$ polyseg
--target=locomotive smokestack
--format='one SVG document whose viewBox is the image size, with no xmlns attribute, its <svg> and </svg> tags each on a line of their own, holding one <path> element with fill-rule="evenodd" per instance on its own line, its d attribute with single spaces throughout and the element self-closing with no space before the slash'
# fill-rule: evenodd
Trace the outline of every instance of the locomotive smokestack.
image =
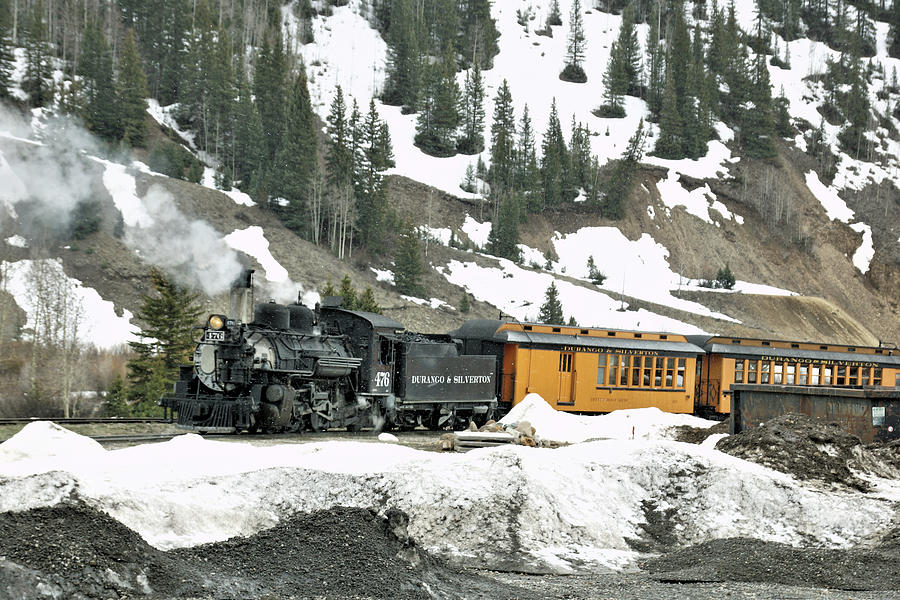
<svg viewBox="0 0 900 600">
<path fill-rule="evenodd" d="M 252 278 L 254 271 L 253 269 L 244 269 L 231 286 L 230 297 L 229 316 L 234 319 L 244 323 L 250 323 L 253 319 L 253 295 Z"/>
</svg>

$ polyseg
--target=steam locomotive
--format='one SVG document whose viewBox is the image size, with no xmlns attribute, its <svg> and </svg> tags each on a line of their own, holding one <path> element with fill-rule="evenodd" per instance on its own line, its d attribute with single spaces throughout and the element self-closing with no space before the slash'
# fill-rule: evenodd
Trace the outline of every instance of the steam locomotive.
<svg viewBox="0 0 900 600">
<path fill-rule="evenodd" d="M 450 336 L 412 333 L 397 322 L 381 315 L 339 308 L 340 298 L 325 298 L 314 311 L 299 303 L 287 305 L 264 303 L 256 305 L 252 318 L 247 314 L 252 302 L 252 271 L 247 271 L 232 290 L 230 314 L 213 314 L 193 334 L 197 343 L 192 364 L 183 366 L 172 394 L 161 398 L 160 405 L 176 413 L 178 427 L 205 432 L 257 431 L 274 432 L 344 428 L 349 430 L 426 427 L 432 429 L 463 427 L 471 420 L 481 424 L 491 418 L 497 407 L 495 356 L 461 355 Z"/>
</svg>

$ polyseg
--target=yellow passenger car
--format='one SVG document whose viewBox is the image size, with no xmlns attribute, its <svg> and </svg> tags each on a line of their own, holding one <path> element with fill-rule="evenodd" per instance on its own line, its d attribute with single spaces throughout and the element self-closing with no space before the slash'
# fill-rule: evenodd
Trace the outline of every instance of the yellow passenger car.
<svg viewBox="0 0 900 600">
<path fill-rule="evenodd" d="M 466 323 L 450 335 L 464 344 L 464 353 L 491 354 L 497 357 L 498 374 L 497 393 L 502 408 L 513 406 L 530 393 L 539 393 L 551 406 L 564 411 L 586 413 L 604 413 L 619 409 L 655 407 L 667 412 L 694 413 L 694 399 L 696 364 L 702 349 L 688 341 L 683 335 L 534 324 L 493 320 L 474 320 Z"/>
<path fill-rule="evenodd" d="M 730 412 L 730 386 L 734 383 L 837 387 L 874 387 L 900 385 L 900 352 L 896 348 L 853 346 L 743 338 L 696 336 L 687 337 L 706 352 L 698 367 L 696 393 L 699 412 L 726 414 Z"/>
</svg>

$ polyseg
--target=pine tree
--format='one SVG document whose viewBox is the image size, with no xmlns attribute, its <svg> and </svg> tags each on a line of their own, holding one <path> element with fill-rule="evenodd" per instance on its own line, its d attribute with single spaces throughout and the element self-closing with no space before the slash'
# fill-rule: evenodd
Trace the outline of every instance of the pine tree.
<svg viewBox="0 0 900 600">
<path fill-rule="evenodd" d="M 845 72 L 850 85 L 849 92 L 844 103 L 844 111 L 847 121 L 838 136 L 842 149 L 851 156 L 858 159 L 861 155 L 863 146 L 867 143 L 865 134 L 868 129 L 870 107 L 868 98 L 867 85 L 861 62 L 858 57 L 854 56 Z"/>
<path fill-rule="evenodd" d="M 10 87 L 12 83 L 12 75 L 14 67 L 13 42 L 11 35 L 11 17 L 9 8 L 9 0 L 0 0 L 0 98 L 8 97 L 10 93 Z"/>
<path fill-rule="evenodd" d="M 558 26 L 562 25 L 561 14 L 558 0 L 551 0 L 546 23 L 547 30 L 552 26 Z"/>
<path fill-rule="evenodd" d="M 646 45 L 646 52 L 648 69 L 647 76 L 647 102 L 652 121 L 658 120 L 661 109 L 665 83 L 665 75 L 664 52 L 659 42 L 660 33 L 659 28 L 660 13 L 658 3 L 654 3 L 651 12 L 649 20 L 649 27 Z"/>
<path fill-rule="evenodd" d="M 158 414 L 161 410 L 156 407 L 156 402 L 171 386 L 177 378 L 179 366 L 189 362 L 195 345 L 191 338 L 191 329 L 197 322 L 202 310 L 198 304 L 198 295 L 172 283 L 160 272 L 154 268 L 150 274 L 150 282 L 154 292 L 142 296 L 142 304 L 136 316 L 137 320 L 143 324 L 140 335 L 142 341 L 128 343 L 137 356 L 128 362 L 129 382 L 129 398 L 132 403 L 132 413 L 140 415 Z"/>
<path fill-rule="evenodd" d="M 463 293 L 458 307 L 460 312 L 463 314 L 467 314 L 470 312 L 471 306 L 468 293 L 464 291 Z"/>
<path fill-rule="evenodd" d="M 114 84 L 112 55 L 106 38 L 99 26 L 89 22 L 84 32 L 79 70 L 81 77 L 81 92 L 83 96 L 84 118 L 87 128 L 107 141 L 119 140 L 122 134 L 117 115 L 118 110 L 116 92 Z"/>
<path fill-rule="evenodd" d="M 420 241 L 410 226 L 406 224 L 402 229 L 397 248 L 397 253 L 394 258 L 395 269 L 394 274 L 395 285 L 399 293 L 412 296 L 420 296 L 425 293 L 420 281 L 424 270 L 422 259 L 422 253 Z"/>
<path fill-rule="evenodd" d="M 633 176 L 642 157 L 645 140 L 645 133 L 642 119 L 635 133 L 630 139 L 626 151 L 620 160 L 616 162 L 611 174 L 603 186 L 604 196 L 602 206 L 603 216 L 612 219 L 622 219 L 625 215 L 625 201 L 628 197 L 632 188 Z M 589 274 L 596 281 L 594 272 Z M 592 260 L 588 264 L 590 270 Z M 598 283 L 603 283 L 601 278 Z"/>
<path fill-rule="evenodd" d="M 376 254 L 382 251 L 384 221 L 386 202 L 383 172 L 391 165 L 390 142 L 387 129 L 379 117 L 373 100 L 370 100 L 369 110 L 365 118 L 358 126 L 354 126 L 355 134 L 354 147 L 360 149 L 354 181 L 358 211 L 357 228 L 360 234 L 360 243 Z M 353 114 L 350 122 L 354 121 Z"/>
<path fill-rule="evenodd" d="M 754 62 L 753 79 L 750 91 L 748 110 L 743 110 L 741 124 L 741 144 L 748 157 L 755 158 L 771 158 L 777 154 L 773 139 L 775 134 L 770 81 L 765 53 L 759 53 Z M 757 36 L 762 37 L 762 27 L 759 23 Z"/>
<path fill-rule="evenodd" d="M 353 157 L 351 145 L 351 133 L 347 120 L 346 107 L 341 86 L 337 85 L 334 99 L 331 104 L 329 114 L 327 118 L 327 133 L 328 137 L 326 157 L 326 164 L 329 182 L 335 187 L 348 184 L 352 181 L 353 163 Z"/>
<path fill-rule="evenodd" d="M 426 81 L 422 101 L 422 109 L 417 120 L 415 144 L 427 154 L 440 157 L 446 157 L 454 155 L 456 151 L 456 132 L 459 126 L 459 91 L 455 76 L 455 63 L 453 59 L 451 50 L 441 61 L 426 68 Z"/>
<path fill-rule="evenodd" d="M 887 48 L 889 56 L 895 58 L 900 58 L 900 2 L 892 2 L 889 24 L 890 23 L 888 39 L 889 43 Z"/>
<path fill-rule="evenodd" d="M 569 169 L 570 160 L 568 150 L 563 136 L 556 106 L 555 97 L 552 102 L 547 131 L 545 132 L 542 145 L 541 174 L 544 206 L 554 206 L 569 198 L 575 196 L 570 188 Z"/>
<path fill-rule="evenodd" d="M 523 108 L 523 113 L 518 130 L 518 141 L 515 153 L 516 166 L 514 172 L 514 188 L 521 191 L 524 195 L 527 210 L 531 212 L 538 212 L 541 208 L 541 192 L 540 171 L 537 160 L 535 136 L 532 126 L 527 104 Z"/>
<path fill-rule="evenodd" d="M 269 162 L 274 160 L 284 136 L 285 109 L 287 104 L 287 93 L 288 71 L 286 57 L 284 53 L 280 29 L 274 28 L 265 37 L 257 58 L 256 70 L 253 79 L 253 90 L 267 148 L 266 156 Z"/>
<path fill-rule="evenodd" d="M 512 96 L 505 78 L 499 89 L 495 100 L 493 120 L 491 128 L 491 163 L 489 180 L 492 190 L 505 190 L 512 188 L 512 177 L 514 162 L 514 153 L 515 117 Z"/>
<path fill-rule="evenodd" d="M 627 78 L 624 67 L 624 63 L 621 51 L 617 42 L 613 42 L 610 51 L 610 57 L 602 79 L 604 86 L 604 104 L 600 110 L 600 115 L 609 118 L 620 118 L 625 116 L 623 97 L 627 88 Z"/>
<path fill-rule="evenodd" d="M 506 192 L 499 201 L 488 238 L 487 249 L 490 254 L 511 260 L 517 263 L 521 261 L 521 251 L 518 246 L 519 240 L 519 224 L 521 217 L 521 203 L 520 198 L 515 192 Z"/>
<path fill-rule="evenodd" d="M 288 98 L 288 103 L 285 112 L 284 136 L 275 163 L 275 171 L 278 184 L 276 189 L 278 194 L 288 201 L 286 225 L 299 234 L 307 223 L 305 212 L 308 189 L 312 181 L 317 164 L 315 122 L 308 89 L 305 68 L 301 61 Z"/>
<path fill-rule="evenodd" d="M 251 190 L 256 187 L 253 180 L 254 174 L 259 173 L 266 163 L 267 144 L 264 139 L 262 123 L 255 104 L 252 99 L 251 90 L 243 68 L 239 66 L 237 71 L 238 77 L 238 101 L 233 113 L 234 126 L 231 162 L 234 180 L 242 183 L 243 189 Z M 255 200 L 262 201 L 267 197 L 251 193 Z"/>
<path fill-rule="evenodd" d="M 678 109 L 674 82 L 670 73 L 667 79 L 659 122 L 659 133 L 653 153 L 656 157 L 669 159 L 679 159 L 684 158 L 684 135 L 683 122 Z"/>
<path fill-rule="evenodd" d="M 617 44 L 625 82 L 624 95 L 640 96 L 641 91 L 641 82 L 640 47 L 634 22 L 634 10 L 632 4 L 627 4 L 622 12 L 622 17 Z"/>
<path fill-rule="evenodd" d="M 50 58 L 51 60 L 47 31 L 43 18 L 44 10 L 42 1 L 38 0 L 34 5 L 28 21 L 25 42 L 26 69 L 21 84 L 23 91 L 29 95 L 29 104 L 33 107 L 43 107 L 52 102 L 54 89 L 53 89 Z"/>
<path fill-rule="evenodd" d="M 146 104 L 147 90 L 146 77 L 141 66 L 136 44 L 132 30 L 127 30 L 119 65 L 116 88 L 123 139 L 131 145 L 140 147 L 144 146 L 146 134 L 147 102 Z"/>
<path fill-rule="evenodd" d="M 538 322 L 546 324 L 551 324 L 558 325 L 564 323 L 563 307 L 559 298 L 559 294 L 554 280 L 545 292 L 545 302 L 541 305 L 538 317 Z"/>
<path fill-rule="evenodd" d="M 356 292 L 352 286 L 352 282 L 349 274 L 345 274 L 341 281 L 341 285 L 340 288 L 335 295 L 341 296 L 343 299 L 340 307 L 350 310 L 358 310 L 358 304 Z"/>
<path fill-rule="evenodd" d="M 367 286 L 358 301 L 358 310 L 365 312 L 368 312 L 376 314 L 382 314 L 382 311 L 376 302 L 373 289 L 369 286 Z"/>
<path fill-rule="evenodd" d="M 583 83 L 587 81 L 587 76 L 582 66 L 585 55 L 586 47 L 581 0 L 572 0 L 569 23 L 569 31 L 565 66 L 559 77 L 564 81 Z"/>
<path fill-rule="evenodd" d="M 463 106 L 461 118 L 461 126 L 460 137 L 457 144 L 457 149 L 460 153 L 469 155 L 478 154 L 484 150 L 484 139 L 483 132 L 485 120 L 484 95 L 484 85 L 480 68 L 476 62 L 466 75 L 463 97 Z"/>
<path fill-rule="evenodd" d="M 413 112 L 418 106 L 418 92 L 420 85 L 422 66 L 421 53 L 415 20 L 413 0 L 397 0 L 391 4 L 390 25 L 387 33 L 388 57 L 387 77 L 382 101 L 390 105 L 403 106 L 406 112 Z"/>
<path fill-rule="evenodd" d="M 457 3 L 460 8 L 460 31 L 458 47 L 464 69 L 476 62 L 482 70 L 491 69 L 493 58 L 499 51 L 498 40 L 499 34 L 491 14 L 491 0 L 466 0 Z"/>
</svg>

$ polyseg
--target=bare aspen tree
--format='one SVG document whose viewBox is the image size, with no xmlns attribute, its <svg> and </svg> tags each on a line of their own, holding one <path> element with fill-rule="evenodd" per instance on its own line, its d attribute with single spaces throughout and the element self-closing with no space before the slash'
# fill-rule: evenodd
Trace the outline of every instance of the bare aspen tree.
<svg viewBox="0 0 900 600">
<path fill-rule="evenodd" d="M 51 259 L 33 260 L 26 276 L 26 283 L 32 303 L 33 328 L 29 386 L 32 403 L 43 404 L 52 403 L 60 407 L 65 418 L 71 417 L 76 406 L 73 400 L 73 392 L 78 378 L 76 370 L 81 352 L 78 334 L 83 318 L 83 305 L 74 287 L 56 261 Z"/>
<path fill-rule="evenodd" d="M 318 246 L 320 242 L 320 235 L 324 216 L 323 209 L 323 205 L 326 188 L 326 182 L 325 177 L 321 170 L 317 170 L 315 175 L 310 183 L 309 208 L 310 225 L 312 234 L 312 240 L 314 244 Z"/>
</svg>

